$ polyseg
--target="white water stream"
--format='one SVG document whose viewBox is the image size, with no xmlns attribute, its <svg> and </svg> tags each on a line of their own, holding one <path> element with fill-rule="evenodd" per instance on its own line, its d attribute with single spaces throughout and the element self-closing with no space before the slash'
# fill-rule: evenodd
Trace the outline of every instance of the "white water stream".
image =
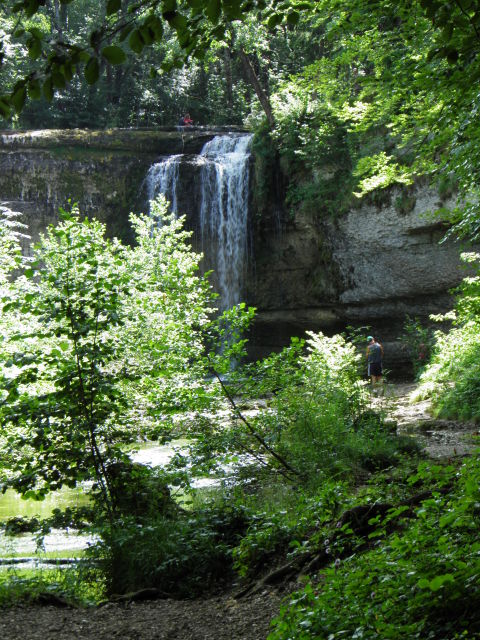
<svg viewBox="0 0 480 640">
<path fill-rule="evenodd" d="M 217 136 L 205 144 L 199 156 L 188 156 L 178 155 L 170 156 L 152 166 L 149 171 L 146 180 L 148 198 L 151 200 L 162 193 L 171 204 L 171 210 L 177 214 L 183 214 L 179 209 L 181 200 L 185 198 L 185 194 L 180 192 L 185 181 L 180 180 L 180 169 L 183 164 L 189 164 L 198 171 L 200 185 L 196 185 L 192 177 L 190 198 L 195 200 L 194 204 L 200 237 L 197 241 L 206 258 L 205 270 L 213 270 L 220 298 L 219 306 L 222 311 L 242 301 L 243 285 L 248 258 L 249 162 L 252 135 L 242 134 L 229 134 Z"/>
</svg>

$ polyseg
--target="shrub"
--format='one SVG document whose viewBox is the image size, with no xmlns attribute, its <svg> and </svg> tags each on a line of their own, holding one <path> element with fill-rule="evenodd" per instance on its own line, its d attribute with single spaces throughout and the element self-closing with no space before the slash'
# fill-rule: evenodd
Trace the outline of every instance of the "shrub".
<svg viewBox="0 0 480 640">
<path fill-rule="evenodd" d="M 305 551 L 309 542 L 309 538 L 314 531 L 333 518 L 347 500 L 347 484 L 336 481 L 326 481 L 321 488 L 311 495 L 301 492 L 295 493 L 293 501 L 289 504 L 283 504 L 279 501 L 266 503 L 267 510 L 263 511 L 257 511 L 250 521 L 248 529 L 238 545 L 233 550 L 234 566 L 241 576 L 248 576 L 258 572 L 277 555 L 294 554 L 299 551 Z"/>
<path fill-rule="evenodd" d="M 246 528 L 246 514 L 243 508 L 226 504 L 208 505 L 191 513 L 178 514 L 175 518 L 167 518 L 161 515 L 139 522 L 126 516 L 112 528 L 109 524 L 100 531 L 102 540 L 89 550 L 90 555 L 105 577 L 107 594 L 125 593 L 152 586 L 173 597 L 191 597 L 203 594 L 214 587 L 218 589 L 223 583 L 233 576 L 233 567 L 231 549 L 236 544 Z"/>
<path fill-rule="evenodd" d="M 453 321 L 453 327 L 446 333 L 439 331 L 435 333 L 435 344 L 431 361 L 421 376 L 418 396 L 431 396 L 434 408 L 437 414 L 443 417 L 457 417 L 463 420 L 480 420 L 480 368 L 478 364 L 480 360 L 480 278 L 478 274 L 480 267 L 480 255 L 473 253 L 465 253 L 461 256 L 473 271 L 473 275 L 466 277 L 457 289 L 457 298 L 454 312 L 448 315 L 448 319 Z"/>
<path fill-rule="evenodd" d="M 480 470 L 479 460 L 475 458 L 465 463 L 460 473 L 458 485 L 453 493 L 447 496 L 435 492 L 432 498 L 424 501 L 416 512 L 417 517 L 409 527 L 405 525 L 361 555 L 355 554 L 324 571 L 319 577 L 293 596 L 276 621 L 274 632 L 269 636 L 270 640 L 295 640 L 353 638 L 402 640 L 407 637 L 425 640 L 438 638 L 477 637 L 480 630 L 480 617 L 477 604 L 480 598 L 480 587 L 477 578 L 480 565 L 477 533 L 480 522 L 478 509 Z M 450 483 L 454 478 L 456 470 L 450 469 Z M 425 468 L 418 474 L 419 478 L 426 473 Z"/>
<path fill-rule="evenodd" d="M 359 374 L 359 362 L 361 356 L 352 344 L 339 335 L 328 337 L 321 334 L 310 333 L 307 343 L 308 355 L 304 357 L 301 383 L 294 387 L 288 386 L 279 393 L 275 401 L 276 416 L 270 418 L 282 425 L 278 437 L 278 446 L 283 455 L 302 473 L 304 481 L 316 486 L 327 477 L 357 477 L 377 468 L 383 468 L 395 462 L 403 451 L 416 450 L 409 439 L 399 439 L 391 425 L 386 424 L 382 416 L 375 412 L 367 409 L 366 387 Z"/>
</svg>

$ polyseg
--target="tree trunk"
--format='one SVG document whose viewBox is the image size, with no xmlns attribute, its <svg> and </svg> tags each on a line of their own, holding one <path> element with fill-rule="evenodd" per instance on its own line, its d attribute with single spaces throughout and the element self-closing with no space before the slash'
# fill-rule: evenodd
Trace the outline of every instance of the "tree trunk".
<svg viewBox="0 0 480 640">
<path fill-rule="evenodd" d="M 249 58 L 242 48 L 240 49 L 239 54 L 246 76 L 251 83 L 259 100 L 267 118 L 269 124 L 272 128 L 274 125 L 274 118 L 272 109 L 268 95 L 263 89 L 251 62 Z"/>
<path fill-rule="evenodd" d="M 231 57 L 231 53 L 230 48 L 226 47 L 223 53 L 224 72 L 226 83 L 226 93 L 227 111 L 230 119 L 233 112 L 233 85 L 232 74 Z"/>
<path fill-rule="evenodd" d="M 53 5 L 47 6 L 47 10 L 49 7 L 51 12 L 53 9 L 52 16 L 54 30 L 59 40 L 63 40 L 63 28 L 61 10 L 61 6 L 59 0 L 54 0 Z"/>
</svg>

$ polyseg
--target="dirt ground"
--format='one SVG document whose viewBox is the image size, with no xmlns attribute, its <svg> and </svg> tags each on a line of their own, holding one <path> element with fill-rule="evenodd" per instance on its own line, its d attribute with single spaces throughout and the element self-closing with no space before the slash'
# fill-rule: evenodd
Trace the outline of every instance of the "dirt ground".
<svg viewBox="0 0 480 640">
<path fill-rule="evenodd" d="M 464 422 L 434 418 L 431 414 L 431 405 L 430 400 L 412 401 L 417 385 L 413 383 L 405 383 L 401 384 L 385 384 L 385 392 L 383 397 L 371 399 L 373 403 L 381 406 L 397 424 L 398 432 L 413 435 L 418 438 L 428 456 L 432 458 L 453 458 L 469 454 L 479 444 L 471 438 L 479 435 L 478 425 L 471 422 Z"/>
<path fill-rule="evenodd" d="M 123 604 L 111 603 L 101 607 L 89 609 L 60 608 L 55 606 L 17 607 L 0 611 L 0 637 L 4 640 L 106 640 L 265 640 L 269 633 L 271 620 L 278 613 L 282 596 L 274 591 L 265 591 L 257 595 L 236 600 L 229 595 L 201 600 L 158 600 Z M 468 435 L 475 431 L 475 427 L 451 421 L 434 420 L 430 415 L 428 402 L 411 404 L 409 398 L 416 385 L 386 385 L 383 397 L 372 397 L 372 405 L 380 406 L 398 423 L 400 431 L 419 434 L 427 452 L 431 457 L 456 456 L 465 454 L 471 446 Z"/>
<path fill-rule="evenodd" d="M 271 620 L 279 610 L 280 596 L 267 592 L 250 598 L 235 600 L 227 596 L 212 599 L 183 601 L 163 600 L 124 604 L 108 604 L 100 608 L 84 609 L 60 608 L 52 606 L 18 607 L 0 611 L 0 637 L 4 640 L 192 640 L 264 640 L 269 632 Z"/>
</svg>

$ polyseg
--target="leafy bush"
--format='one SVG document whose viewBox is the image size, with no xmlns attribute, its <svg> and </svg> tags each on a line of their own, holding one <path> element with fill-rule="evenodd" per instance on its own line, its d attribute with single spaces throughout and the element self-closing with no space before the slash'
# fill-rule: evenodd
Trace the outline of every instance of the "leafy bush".
<svg viewBox="0 0 480 640">
<path fill-rule="evenodd" d="M 312 533 L 339 512 L 340 508 L 347 500 L 347 484 L 336 481 L 327 481 L 312 496 L 302 492 L 296 493 L 294 503 L 281 508 L 278 503 L 269 503 L 269 511 L 257 511 L 252 517 L 248 528 L 239 545 L 233 549 L 234 565 L 240 575 L 245 576 L 257 573 L 276 555 L 294 554 L 299 551 L 305 551 Z"/>
<path fill-rule="evenodd" d="M 431 396 L 437 415 L 444 417 L 457 417 L 464 420 L 480 421 L 480 277 L 480 255 L 473 253 L 466 253 L 461 256 L 473 270 L 473 275 L 467 277 L 457 289 L 457 298 L 454 312 L 448 315 L 448 319 L 453 321 L 453 326 L 447 333 L 439 331 L 435 333 L 435 344 L 431 361 L 421 376 L 418 396 Z"/>
<path fill-rule="evenodd" d="M 361 356 L 352 344 L 339 335 L 328 337 L 321 334 L 310 333 L 307 342 L 308 354 L 303 360 L 302 382 L 294 387 L 286 386 L 278 395 L 275 405 L 278 421 L 282 426 L 279 435 L 279 449 L 301 473 L 304 479 L 317 486 L 325 477 L 346 476 L 353 473 L 353 478 L 368 471 L 387 466 L 395 462 L 402 451 L 411 451 L 415 449 L 410 440 L 400 440 L 379 415 L 367 409 L 366 387 L 359 374 L 359 362 Z"/>
<path fill-rule="evenodd" d="M 423 502 L 416 511 L 416 518 L 407 529 L 406 524 L 387 538 L 381 539 L 363 555 L 354 555 L 330 567 L 294 596 L 276 621 L 275 631 L 269 636 L 269 640 L 294 640 L 352 638 L 364 638 L 369 640 L 415 638 L 424 640 L 441 638 L 478 637 L 480 622 L 478 603 L 480 599 L 480 587 L 477 578 L 480 569 L 478 531 L 480 514 L 478 510 L 480 471 L 479 459 L 475 457 L 465 463 L 461 470 L 456 488 L 450 495 L 444 496 L 438 492 Z M 412 481 L 421 480 L 429 471 L 424 467 Z M 456 469 L 449 470 L 449 483 L 454 481 Z"/>
<path fill-rule="evenodd" d="M 100 530 L 102 540 L 90 549 L 89 554 L 105 577 L 107 594 L 124 593 L 148 587 L 154 587 L 173 597 L 190 597 L 201 594 L 214 587 L 218 589 L 224 582 L 233 576 L 232 549 L 246 529 L 247 516 L 243 507 L 226 504 L 208 505 L 191 513 L 179 514 L 172 519 L 163 516 L 151 517 L 140 523 L 132 518 L 125 517 L 113 527 L 109 525 Z"/>
<path fill-rule="evenodd" d="M 281 165 L 284 175 L 289 177 L 287 192 L 287 202 L 290 206 L 291 211 L 301 210 L 318 216 L 319 212 L 334 215 L 344 212 L 350 199 L 351 175 L 351 160 L 347 142 L 347 130 L 345 124 L 328 103 L 320 100 L 313 100 L 310 90 L 293 80 L 284 86 L 275 97 L 276 124 L 272 136 L 278 147 Z"/>
<path fill-rule="evenodd" d="M 62 213 L 60 225 L 50 227 L 35 249 L 35 261 L 9 285 L 8 274 L 19 265 L 17 247 L 12 244 L 10 259 L 0 257 L 0 280 L 5 286 L 2 326 L 4 338 L 0 355 L 0 414 L 4 430 L 0 443 L 4 452 L 5 486 L 11 486 L 27 497 L 42 498 L 46 493 L 87 480 L 94 480 L 93 496 L 99 507 L 113 515 L 119 501 L 110 472 L 116 464 L 129 463 L 124 446 L 147 434 L 153 436 L 169 423 L 166 415 L 189 408 L 198 412 L 219 395 L 204 379 L 212 363 L 205 353 L 206 338 L 213 332 L 211 317 L 213 296 L 207 278 L 198 276 L 199 257 L 188 244 L 189 233 L 182 229 L 183 221 L 167 215 L 165 200 L 152 201 L 152 216 L 131 216 L 138 243 L 133 248 L 105 238 L 105 226 L 96 220 L 80 219 L 78 208 Z M 216 342 L 212 347 L 213 359 L 218 368 L 229 366 L 231 352 L 240 353 L 238 334 L 229 330 L 230 347 L 220 351 Z M 250 317 L 240 306 L 227 312 L 231 327 L 237 330 L 236 318 Z M 220 329 L 214 337 L 227 339 Z"/>
</svg>

